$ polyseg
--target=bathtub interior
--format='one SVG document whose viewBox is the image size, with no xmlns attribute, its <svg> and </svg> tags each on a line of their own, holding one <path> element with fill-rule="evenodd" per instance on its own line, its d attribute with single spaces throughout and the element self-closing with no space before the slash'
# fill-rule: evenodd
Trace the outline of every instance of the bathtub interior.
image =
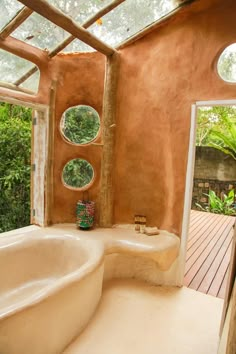
<svg viewBox="0 0 236 354">
<path fill-rule="evenodd" d="M 17 238 L 13 237 L 10 242 L 0 242 L 0 280 L 1 284 L 0 291 L 0 316 L 10 310 L 13 304 L 15 306 L 34 296 L 38 295 L 47 289 L 55 287 L 58 283 L 63 281 L 66 277 L 84 270 L 91 262 L 92 257 L 94 260 L 93 248 L 85 243 L 73 237 L 55 237 L 51 235 L 43 238 L 37 236 L 30 238 L 20 236 Z"/>
</svg>

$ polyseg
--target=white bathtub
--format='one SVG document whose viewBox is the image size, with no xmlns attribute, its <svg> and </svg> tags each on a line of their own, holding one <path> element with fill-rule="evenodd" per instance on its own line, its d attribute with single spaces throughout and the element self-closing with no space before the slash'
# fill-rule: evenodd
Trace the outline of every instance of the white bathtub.
<svg viewBox="0 0 236 354">
<path fill-rule="evenodd" d="M 83 329 L 89 321 L 93 314 L 101 297 L 103 276 L 103 265 L 104 251 L 103 244 L 94 240 L 88 241 L 65 235 L 61 236 L 51 235 L 42 236 L 30 234 L 0 238 L 0 354 L 59 354 Z"/>
</svg>

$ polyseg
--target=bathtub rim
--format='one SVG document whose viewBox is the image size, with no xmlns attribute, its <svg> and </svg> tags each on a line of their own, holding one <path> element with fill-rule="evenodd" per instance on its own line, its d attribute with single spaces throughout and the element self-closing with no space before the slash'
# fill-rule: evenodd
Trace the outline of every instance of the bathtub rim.
<svg viewBox="0 0 236 354">
<path fill-rule="evenodd" d="M 85 240 L 70 234 L 62 235 L 46 234 L 45 236 L 39 235 L 33 236 L 22 234 L 18 235 L 13 235 L 8 237 L 8 242 L 2 242 L 7 246 L 12 239 L 16 239 L 15 243 L 11 243 L 8 247 L 18 248 L 20 244 L 33 244 L 37 241 L 56 239 L 64 240 L 69 239 L 77 242 L 81 242 L 82 247 L 89 250 L 89 255 L 88 259 L 84 264 L 74 271 L 58 278 L 56 281 L 46 286 L 41 290 L 38 291 L 34 294 L 9 306 L 3 307 L 0 311 L 0 320 L 3 320 L 35 305 L 42 302 L 42 301 L 51 297 L 68 286 L 73 284 L 86 278 L 104 263 L 105 255 L 104 247 L 102 242 L 98 240 Z M 2 241 L 0 238 L 0 250 Z M 7 241 L 5 237 L 3 241 Z"/>
</svg>

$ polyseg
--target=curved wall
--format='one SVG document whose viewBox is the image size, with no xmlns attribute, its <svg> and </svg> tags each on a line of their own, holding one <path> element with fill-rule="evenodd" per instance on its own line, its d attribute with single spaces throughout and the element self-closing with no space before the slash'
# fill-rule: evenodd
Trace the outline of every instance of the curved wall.
<svg viewBox="0 0 236 354">
<path fill-rule="evenodd" d="M 184 198 L 186 169 L 189 138 L 191 104 L 197 101 L 206 100 L 232 99 L 236 97 L 236 86 L 222 81 L 216 72 L 215 63 L 222 49 L 230 43 L 235 41 L 236 35 L 235 18 L 236 4 L 231 0 L 201 12 L 177 17 L 176 20 L 158 29 L 121 51 L 121 65 L 118 98 L 118 105 L 116 157 L 115 223 L 128 223 L 133 222 L 133 214 L 146 214 L 148 224 L 180 234 L 181 230 Z"/>
</svg>

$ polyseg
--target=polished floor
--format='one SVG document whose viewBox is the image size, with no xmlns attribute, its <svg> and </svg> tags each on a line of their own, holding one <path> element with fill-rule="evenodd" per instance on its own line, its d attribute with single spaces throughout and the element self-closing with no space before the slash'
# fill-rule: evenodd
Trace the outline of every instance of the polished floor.
<svg viewBox="0 0 236 354">
<path fill-rule="evenodd" d="M 235 222 L 235 217 L 197 211 L 191 210 L 190 225 L 187 249 L 187 256 L 186 261 L 184 285 L 192 289 L 217 297 L 224 298 L 227 280 L 227 273 L 229 265 L 232 241 L 233 233 L 233 226 Z"/>
<path fill-rule="evenodd" d="M 200 293 L 185 287 L 181 288 L 155 287 L 142 282 L 131 280 L 113 280 L 105 286 L 101 301 L 93 319 L 83 332 L 62 354 L 217 354 L 219 325 L 224 300 Z"/>
</svg>

